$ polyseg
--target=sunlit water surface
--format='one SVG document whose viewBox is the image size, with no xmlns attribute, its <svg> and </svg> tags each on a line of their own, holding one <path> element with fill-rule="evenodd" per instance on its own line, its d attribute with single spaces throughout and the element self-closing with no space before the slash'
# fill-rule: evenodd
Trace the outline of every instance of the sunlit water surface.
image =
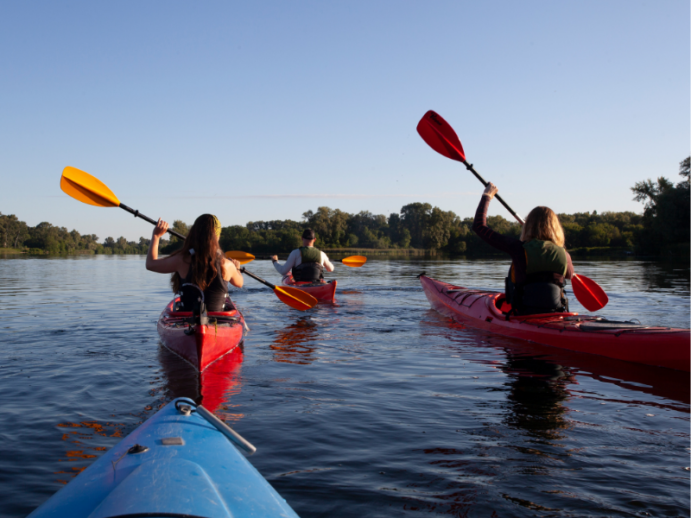
<svg viewBox="0 0 691 518">
<path fill-rule="evenodd" d="M 561 351 L 465 329 L 431 310 L 415 276 L 424 270 L 433 277 L 467 286 L 502 289 L 507 261 L 372 260 L 362 269 L 339 268 L 337 302 L 302 314 L 283 305 L 268 289 L 250 279 L 232 295 L 252 328 L 243 350 L 227 358 L 210 386 L 200 387 L 206 404 L 259 448 L 251 461 L 301 516 L 388 517 L 440 514 L 459 516 L 689 516 L 689 374 Z M 11 258 L 0 260 L 0 389 L 2 393 L 0 439 L 0 516 L 25 516 L 169 400 L 180 395 L 200 399 L 196 373 L 160 344 L 154 323 L 171 296 L 167 277 L 145 271 L 141 256 L 43 259 Z M 635 261 L 575 263 L 578 272 L 597 280 L 611 297 L 602 315 L 689 328 L 689 266 Z M 248 267 L 260 276 L 279 282 L 269 262 L 256 261 Z M 583 311 L 572 297 L 572 310 Z"/>
</svg>

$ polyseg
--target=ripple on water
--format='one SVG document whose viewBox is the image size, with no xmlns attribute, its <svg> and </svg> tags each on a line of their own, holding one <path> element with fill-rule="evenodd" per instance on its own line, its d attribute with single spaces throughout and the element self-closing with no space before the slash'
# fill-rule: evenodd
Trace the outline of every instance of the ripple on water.
<svg viewBox="0 0 691 518">
<path fill-rule="evenodd" d="M 0 380 L 4 395 L 0 448 L 0 515 L 24 516 L 173 397 L 186 396 L 201 400 L 259 448 L 251 461 L 302 516 L 393 516 L 434 513 L 464 516 L 645 515 L 689 515 L 689 375 L 520 342 L 469 329 L 431 311 L 415 276 L 420 272 L 474 287 L 502 289 L 506 261 L 372 260 L 360 270 L 339 268 L 338 304 L 320 306 L 306 315 L 286 308 L 270 291 L 247 278 L 247 288 L 233 294 L 252 330 L 243 347 L 214 365 L 200 378 L 184 361 L 160 346 L 154 323 L 170 296 L 166 277 L 146 272 L 140 257 L 94 257 L 73 259 L 7 259 L 0 270 Z M 578 271 L 599 281 L 610 295 L 606 315 L 688 328 L 689 269 L 642 261 L 582 262 L 576 264 Z M 268 262 L 256 261 L 253 271 L 268 279 L 276 279 Z"/>
</svg>

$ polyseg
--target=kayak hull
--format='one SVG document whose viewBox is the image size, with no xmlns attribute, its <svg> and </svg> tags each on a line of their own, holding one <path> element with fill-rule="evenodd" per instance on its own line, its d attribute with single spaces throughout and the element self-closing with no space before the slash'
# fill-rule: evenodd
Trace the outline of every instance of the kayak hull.
<svg viewBox="0 0 691 518">
<path fill-rule="evenodd" d="M 504 293 L 476 290 L 456 286 L 421 275 L 420 280 L 425 294 L 434 310 L 467 326 L 501 335 L 559 348 L 643 364 L 674 369 L 689 372 L 690 368 L 691 335 L 689 329 L 646 326 L 625 322 L 611 322 L 596 316 L 579 315 L 575 313 L 557 313 L 523 316 L 512 316 L 508 319 L 499 309 L 504 301 Z"/>
<path fill-rule="evenodd" d="M 176 403 L 187 404 L 194 408 L 194 402 L 185 398 L 179 398 L 167 405 L 71 481 L 31 514 L 31 518 L 103 518 L 117 516 L 191 516 L 211 518 L 254 517 L 276 517 L 297 518 L 296 514 L 285 501 L 220 431 L 196 411 L 186 415 L 176 408 Z M 149 449 L 139 453 L 129 450 L 137 444 Z"/>
<path fill-rule="evenodd" d="M 296 282 L 292 276 L 292 274 L 288 274 L 283 279 L 283 285 L 298 288 L 308 293 L 321 302 L 335 303 L 335 293 L 337 284 L 336 280 L 325 282 L 310 283 L 304 282 Z"/>
<path fill-rule="evenodd" d="M 176 298 L 168 304 L 161 314 L 157 324 L 157 329 L 163 345 L 184 359 L 201 372 L 218 359 L 232 351 L 241 344 L 244 338 L 245 323 L 242 314 L 237 310 L 225 312 L 209 312 L 208 315 L 212 323 L 204 325 L 189 325 L 187 320 L 192 316 L 192 312 L 174 312 L 174 304 L 180 299 Z"/>
</svg>

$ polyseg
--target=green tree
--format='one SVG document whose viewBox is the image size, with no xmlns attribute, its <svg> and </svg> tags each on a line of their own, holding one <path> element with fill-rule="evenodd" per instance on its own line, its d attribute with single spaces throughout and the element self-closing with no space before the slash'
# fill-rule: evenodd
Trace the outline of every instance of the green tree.
<svg viewBox="0 0 691 518">
<path fill-rule="evenodd" d="M 631 189 L 634 194 L 634 200 L 644 203 L 644 212 L 642 220 L 642 229 L 634 233 L 634 238 L 637 249 L 644 253 L 657 255 L 661 253 L 670 254 L 674 250 L 688 256 L 690 236 L 690 224 L 689 220 L 690 206 L 689 176 L 691 157 L 688 157 L 680 163 L 679 173 L 683 180 L 675 185 L 668 179 L 660 176 L 655 182 L 649 179 L 635 184 Z"/>
</svg>

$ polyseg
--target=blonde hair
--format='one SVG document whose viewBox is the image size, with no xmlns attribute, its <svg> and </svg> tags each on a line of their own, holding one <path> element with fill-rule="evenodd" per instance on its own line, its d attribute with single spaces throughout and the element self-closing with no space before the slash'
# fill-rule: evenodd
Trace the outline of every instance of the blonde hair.
<svg viewBox="0 0 691 518">
<path fill-rule="evenodd" d="M 565 240 L 563 228 L 556 214 L 550 208 L 542 206 L 538 206 L 531 211 L 527 217 L 521 233 L 520 240 L 526 242 L 534 240 L 550 241 L 559 246 L 564 247 Z"/>
</svg>

